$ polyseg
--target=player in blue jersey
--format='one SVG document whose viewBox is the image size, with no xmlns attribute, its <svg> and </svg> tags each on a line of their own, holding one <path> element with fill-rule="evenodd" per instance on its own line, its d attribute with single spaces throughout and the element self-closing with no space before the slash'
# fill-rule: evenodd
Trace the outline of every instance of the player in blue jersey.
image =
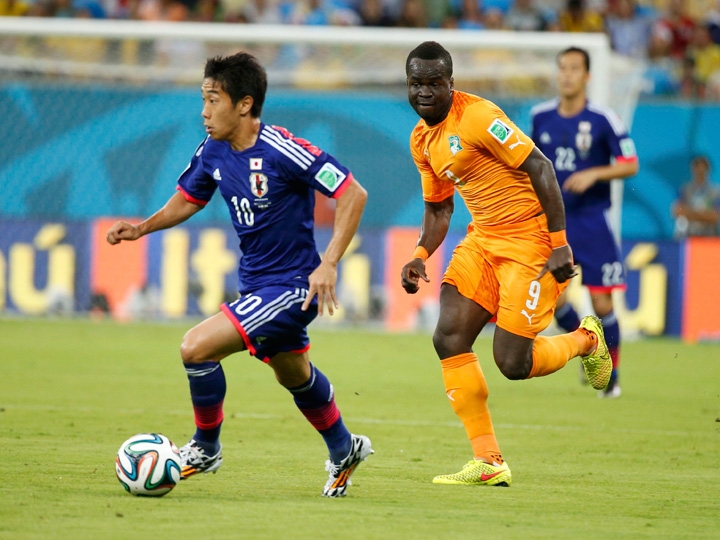
<svg viewBox="0 0 720 540">
<path fill-rule="evenodd" d="M 637 173 L 639 166 L 634 144 L 622 122 L 612 110 L 595 104 L 587 99 L 587 86 L 590 76 L 590 58 L 585 50 L 571 46 L 558 55 L 558 78 L 559 98 L 535 106 L 532 111 L 532 138 L 541 151 L 554 163 L 557 178 L 562 188 L 567 224 L 567 236 L 576 262 L 582 269 L 582 283 L 589 288 L 594 313 L 601 318 L 613 363 L 613 371 L 607 388 L 599 393 L 601 397 L 620 397 L 618 374 L 620 331 L 614 312 L 612 290 L 625 288 L 624 271 L 619 249 L 608 218 L 608 212 L 611 206 L 610 180 L 628 178 Z M 555 316 L 559 326 L 570 332 L 579 326 L 579 316 L 563 295 L 558 302 Z"/>
<path fill-rule="evenodd" d="M 260 119 L 267 86 L 265 70 L 251 54 L 241 53 L 207 60 L 201 89 L 203 101 L 202 115 L 208 137 L 200 144 L 178 182 L 177 191 L 160 210 L 137 226 L 121 220 L 108 229 L 107 240 L 112 245 L 180 224 L 202 209 L 217 190 L 227 205 L 243 253 L 239 265 L 239 299 L 221 305 L 221 311 L 188 331 L 182 341 L 181 356 L 188 377 L 197 430 L 189 443 L 180 449 L 183 479 L 198 473 L 216 472 L 222 462 L 220 438 L 226 382 L 220 361 L 233 353 L 246 350 L 272 368 L 278 382 L 290 391 L 298 408 L 323 437 L 330 453 L 326 465 L 329 476 L 322 495 L 329 497 L 344 497 L 350 477 L 359 463 L 373 453 L 369 438 L 348 432 L 334 400 L 333 387 L 323 373 L 309 361 L 307 325 L 326 309 L 331 316 L 338 305 L 336 294 L 337 263 L 357 230 L 368 194 L 348 170 L 333 157 L 281 128 L 264 124 Z M 318 254 L 313 235 L 314 190 L 337 200 L 333 232 L 322 261 Z"/>
</svg>

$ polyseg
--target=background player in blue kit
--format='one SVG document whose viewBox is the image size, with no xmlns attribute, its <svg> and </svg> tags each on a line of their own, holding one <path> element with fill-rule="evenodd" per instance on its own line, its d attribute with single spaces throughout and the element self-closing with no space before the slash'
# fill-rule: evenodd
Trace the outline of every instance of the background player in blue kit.
<svg viewBox="0 0 720 540">
<path fill-rule="evenodd" d="M 567 220 L 567 237 L 576 262 L 582 268 L 582 281 L 589 289 L 594 313 L 601 318 L 613 363 L 613 371 L 607 388 L 599 393 L 601 397 L 620 397 L 618 374 L 620 331 L 613 307 L 612 290 L 625 288 L 624 270 L 618 246 L 608 219 L 608 212 L 611 206 L 610 181 L 636 175 L 639 166 L 634 144 L 622 122 L 612 110 L 595 104 L 587 99 L 587 86 L 590 76 L 590 57 L 584 49 L 571 47 L 558 54 L 558 98 L 536 105 L 532 110 L 532 138 L 541 151 L 552 161 L 562 190 Z M 555 316 L 558 323 L 564 330 L 571 331 L 577 328 L 580 322 L 578 315 L 563 295 L 558 302 Z"/>
<path fill-rule="evenodd" d="M 183 479 L 198 473 L 216 472 L 222 462 L 220 437 L 226 382 L 220 361 L 232 353 L 246 350 L 272 367 L 278 382 L 290 391 L 298 408 L 323 437 L 330 453 L 325 469 L 330 473 L 322 495 L 329 497 L 344 497 L 350 477 L 358 464 L 373 452 L 369 438 L 349 433 L 335 404 L 333 388 L 326 377 L 309 361 L 307 325 L 326 308 L 331 316 L 338 305 L 336 296 L 337 264 L 357 229 L 368 194 L 348 170 L 333 157 L 281 128 L 264 124 L 260 119 L 267 87 L 266 72 L 252 55 L 240 53 L 227 57 L 218 57 L 207 60 L 202 87 L 202 115 L 208 137 L 201 143 L 178 182 L 178 190 L 160 210 L 137 226 L 120 220 L 109 229 L 106 240 L 112 245 L 177 225 L 203 209 L 217 189 L 226 203 L 243 252 L 239 265 L 240 298 L 221 306 L 221 312 L 205 320 L 187 332 L 181 344 L 181 356 L 187 373 L 197 429 L 191 441 L 180 449 Z M 337 200 L 333 232 L 322 261 L 317 251 L 313 234 L 314 189 Z"/>
</svg>

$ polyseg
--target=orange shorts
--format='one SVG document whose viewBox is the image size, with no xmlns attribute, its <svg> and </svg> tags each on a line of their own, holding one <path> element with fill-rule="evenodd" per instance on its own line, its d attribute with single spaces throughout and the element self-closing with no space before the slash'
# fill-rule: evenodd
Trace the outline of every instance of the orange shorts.
<svg viewBox="0 0 720 540">
<path fill-rule="evenodd" d="M 550 324 L 558 297 L 570 282 L 559 284 L 549 271 L 539 281 L 537 277 L 552 252 L 545 215 L 541 215 L 521 223 L 491 227 L 475 228 L 471 226 L 468 234 L 455 249 L 450 263 L 443 277 L 443 283 L 454 285 L 461 295 L 474 301 L 497 316 L 497 326 L 514 334 L 533 339 Z"/>
</svg>

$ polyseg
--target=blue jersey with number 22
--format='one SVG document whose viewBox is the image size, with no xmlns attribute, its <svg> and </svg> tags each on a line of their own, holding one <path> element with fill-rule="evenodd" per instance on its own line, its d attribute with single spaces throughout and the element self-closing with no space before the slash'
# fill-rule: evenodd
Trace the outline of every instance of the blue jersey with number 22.
<svg viewBox="0 0 720 540">
<path fill-rule="evenodd" d="M 634 144 L 621 120 L 611 109 L 597 105 L 589 101 L 580 113 L 572 117 L 561 116 L 558 112 L 559 101 L 555 99 L 535 105 L 532 110 L 532 138 L 536 145 L 553 163 L 557 178 L 561 187 L 567 178 L 575 172 L 594 167 L 610 165 L 613 158 L 619 161 L 633 161 L 637 158 Z M 566 211 L 570 213 L 590 209 L 600 210 L 609 208 L 611 203 L 609 182 L 597 182 L 581 195 L 562 190 Z"/>
</svg>

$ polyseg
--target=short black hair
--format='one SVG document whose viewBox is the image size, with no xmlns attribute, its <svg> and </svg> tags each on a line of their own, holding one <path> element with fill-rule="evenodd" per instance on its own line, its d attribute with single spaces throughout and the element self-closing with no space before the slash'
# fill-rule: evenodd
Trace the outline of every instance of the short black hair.
<svg viewBox="0 0 720 540">
<path fill-rule="evenodd" d="M 445 68 L 444 73 L 449 79 L 453 74 L 453 64 L 451 55 L 443 46 L 436 42 L 432 41 L 427 41 L 422 43 L 410 52 L 406 61 L 406 75 L 409 74 L 409 69 L 411 60 L 416 58 L 424 60 L 440 60 Z"/>
<path fill-rule="evenodd" d="M 587 50 L 576 46 L 572 46 L 565 49 L 558 53 L 557 59 L 559 63 L 560 58 L 565 55 L 571 53 L 578 53 L 582 55 L 584 59 L 584 64 L 587 72 L 590 72 L 590 56 Z"/>
<path fill-rule="evenodd" d="M 265 70 L 254 56 L 247 53 L 242 52 L 226 57 L 218 56 L 208 59 L 205 66 L 204 77 L 213 79 L 231 98 L 234 106 L 245 97 L 249 96 L 253 98 L 253 103 L 250 113 L 252 117 L 259 118 L 261 114 L 267 89 L 267 76 Z"/>
</svg>

